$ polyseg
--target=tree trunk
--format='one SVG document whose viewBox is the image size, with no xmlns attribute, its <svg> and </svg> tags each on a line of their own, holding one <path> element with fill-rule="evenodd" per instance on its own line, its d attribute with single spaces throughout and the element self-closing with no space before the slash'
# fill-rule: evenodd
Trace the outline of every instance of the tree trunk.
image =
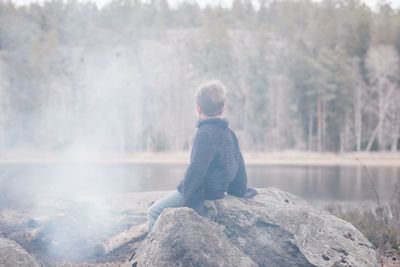
<svg viewBox="0 0 400 267">
<path fill-rule="evenodd" d="M 383 107 L 384 103 L 382 90 L 380 90 L 378 96 L 379 109 L 378 118 L 377 134 L 378 146 L 380 151 L 384 150 L 383 130 L 383 129 L 385 114 Z"/>
<path fill-rule="evenodd" d="M 311 151 L 312 151 L 313 147 L 313 114 L 312 109 L 313 108 L 309 107 L 308 122 L 308 150 Z"/>
<path fill-rule="evenodd" d="M 394 118 L 395 118 L 395 122 L 392 129 L 393 129 L 392 134 L 391 150 L 392 152 L 396 152 L 397 150 L 399 140 L 400 132 L 400 112 L 396 112 L 395 114 L 397 113 Z M 400 110 L 398 107 L 397 110 Z"/>
<path fill-rule="evenodd" d="M 361 86 L 359 85 L 354 89 L 356 89 L 354 103 L 355 108 L 354 109 L 354 127 L 356 142 L 356 151 L 360 151 L 361 149 L 362 128 L 362 105 L 361 90 Z"/>
<path fill-rule="evenodd" d="M 378 121 L 377 125 L 373 131 L 372 135 L 371 135 L 368 143 L 366 149 L 366 151 L 370 151 L 372 147 L 373 141 L 378 137 L 379 148 L 381 148 L 381 142 L 383 142 L 383 124 L 386 113 L 390 106 L 390 101 L 392 97 L 394 92 L 394 88 L 390 88 L 392 89 L 386 94 L 385 100 L 378 100 L 379 102 Z M 379 98 L 381 99 L 382 98 L 380 94 Z"/>
<path fill-rule="evenodd" d="M 323 119 L 324 121 L 323 114 L 323 109 L 322 96 L 320 92 L 317 97 L 317 150 L 321 152 L 323 148 Z"/>
</svg>

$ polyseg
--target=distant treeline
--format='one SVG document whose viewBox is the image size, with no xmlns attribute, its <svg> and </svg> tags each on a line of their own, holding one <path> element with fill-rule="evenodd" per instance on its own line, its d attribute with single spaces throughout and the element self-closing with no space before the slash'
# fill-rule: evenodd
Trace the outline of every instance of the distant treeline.
<svg viewBox="0 0 400 267">
<path fill-rule="evenodd" d="M 264 151 L 291 149 L 321 151 L 400 150 L 400 13 L 385 4 L 375 11 L 356 0 L 328 0 L 318 3 L 306 0 L 294 1 L 261 1 L 261 8 L 254 9 L 250 0 L 234 1 L 232 8 L 212 7 L 202 9 L 193 1 L 171 9 L 165 0 L 139 1 L 120 0 L 111 2 L 99 10 L 94 4 L 75 1 L 56 1 L 17 7 L 10 3 L 0 2 L 0 151 L 69 151 L 93 149 L 125 153 L 140 151 L 173 151 L 190 149 L 195 126 L 193 91 L 199 83 L 210 78 L 221 79 L 229 89 L 228 119 L 238 134 L 244 150 Z"/>
</svg>

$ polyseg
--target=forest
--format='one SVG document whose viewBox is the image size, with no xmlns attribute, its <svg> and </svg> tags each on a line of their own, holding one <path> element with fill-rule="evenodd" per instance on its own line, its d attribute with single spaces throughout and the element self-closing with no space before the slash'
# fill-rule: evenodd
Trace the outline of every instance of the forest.
<svg viewBox="0 0 400 267">
<path fill-rule="evenodd" d="M 242 149 L 249 151 L 281 151 L 286 150 L 331 152 L 362 151 L 400 151 L 400 12 L 385 4 L 374 10 L 357 0 L 295 1 L 263 1 L 256 7 L 248 0 L 235 0 L 230 8 L 218 6 L 200 8 L 195 1 L 182 3 L 174 8 L 165 0 L 115 0 L 100 8 L 91 2 L 68 1 L 54 1 L 15 7 L 11 2 L 0 2 L 0 152 L 67 152 L 73 149 L 121 153 L 189 150 L 195 130 L 194 93 L 200 83 L 209 79 L 220 79 L 228 87 L 227 117 L 231 127 L 237 132 Z"/>
</svg>

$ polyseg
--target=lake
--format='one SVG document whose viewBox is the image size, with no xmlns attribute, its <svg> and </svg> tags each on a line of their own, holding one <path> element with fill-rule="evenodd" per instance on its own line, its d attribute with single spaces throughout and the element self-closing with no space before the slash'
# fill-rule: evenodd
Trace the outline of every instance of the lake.
<svg viewBox="0 0 400 267">
<path fill-rule="evenodd" d="M 117 193 L 168 190 L 173 190 L 183 176 L 187 165 L 183 164 L 122 164 L 118 163 L 108 164 L 54 164 L 39 164 L 6 164 L 0 165 L 0 192 L 3 200 L 19 201 L 33 197 L 42 196 L 68 197 L 73 196 L 87 196 L 91 194 L 110 194 Z M 375 187 L 380 197 L 384 201 L 390 199 L 396 184 L 400 185 L 400 167 L 367 167 L 370 177 L 362 167 L 348 166 L 296 166 L 274 165 L 249 165 L 247 167 L 249 185 L 255 187 L 276 187 L 313 201 L 366 201 L 375 200 L 375 195 L 372 189 Z"/>
</svg>

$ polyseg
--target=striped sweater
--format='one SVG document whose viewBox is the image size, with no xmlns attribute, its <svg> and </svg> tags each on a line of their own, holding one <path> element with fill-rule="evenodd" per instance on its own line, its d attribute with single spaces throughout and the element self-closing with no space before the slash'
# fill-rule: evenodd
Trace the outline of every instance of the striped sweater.
<svg viewBox="0 0 400 267">
<path fill-rule="evenodd" d="M 234 133 L 228 126 L 228 120 L 217 118 L 207 118 L 209 119 L 200 120 L 197 125 L 198 129 L 194 140 L 190 158 L 190 163 L 183 178 L 177 187 L 178 191 L 183 194 L 185 206 L 192 208 L 201 214 L 204 200 L 211 200 L 224 198 L 225 192 L 238 197 L 242 197 L 245 195 L 247 186 L 247 176 L 243 158 L 239 146 L 238 141 Z"/>
</svg>

